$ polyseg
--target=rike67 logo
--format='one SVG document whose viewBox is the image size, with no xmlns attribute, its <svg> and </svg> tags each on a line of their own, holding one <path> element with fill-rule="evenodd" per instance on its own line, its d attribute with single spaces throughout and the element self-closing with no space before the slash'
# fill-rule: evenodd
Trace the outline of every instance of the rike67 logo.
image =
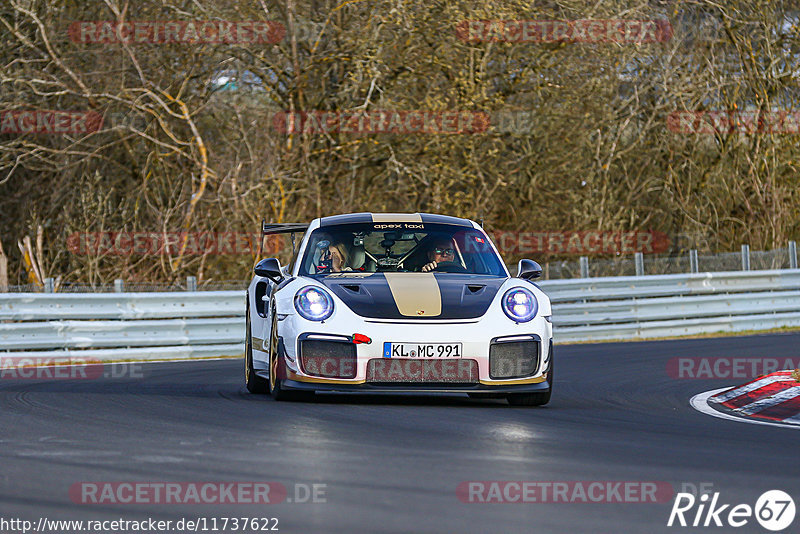
<svg viewBox="0 0 800 534">
<path fill-rule="evenodd" d="M 765 529 L 772 531 L 781 531 L 789 527 L 794 520 L 796 512 L 795 504 L 791 496 L 780 490 L 771 490 L 762 494 L 756 501 L 755 506 L 747 504 L 724 504 L 719 502 L 720 492 L 715 492 L 710 497 L 708 493 L 700 495 L 698 499 L 692 493 L 678 493 L 669 516 L 667 526 L 695 527 L 724 526 L 738 528 L 749 524 L 753 518 Z"/>
</svg>

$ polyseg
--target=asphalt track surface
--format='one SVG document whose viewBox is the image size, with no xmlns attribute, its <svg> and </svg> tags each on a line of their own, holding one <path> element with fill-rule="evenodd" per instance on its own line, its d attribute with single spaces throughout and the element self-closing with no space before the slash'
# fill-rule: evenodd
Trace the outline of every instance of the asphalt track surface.
<svg viewBox="0 0 800 534">
<path fill-rule="evenodd" d="M 800 333 L 748 337 L 557 346 L 556 386 L 551 404 L 541 408 L 511 407 L 501 400 L 475 400 L 462 396 L 326 396 L 313 403 L 285 403 L 245 392 L 240 360 L 146 364 L 140 366 L 141 376 L 87 380 L 0 380 L 0 517 L 31 519 L 178 519 L 182 517 L 278 517 L 280 532 L 649 532 L 699 530 L 665 527 L 673 503 L 560 503 L 496 504 L 464 503 L 456 497 L 456 487 L 463 481 L 667 481 L 679 492 L 683 483 L 711 483 L 723 503 L 754 503 L 763 491 L 782 488 L 800 504 L 800 431 L 740 423 L 699 414 L 688 405 L 695 393 L 734 384 L 721 380 L 675 380 L 666 373 L 666 360 L 678 356 L 759 356 L 798 358 Z M 326 484 L 325 502 L 260 505 L 135 504 L 78 505 L 69 499 L 69 486 L 82 481 L 268 481 L 284 483 L 291 499 L 295 484 Z M 764 532 L 753 519 L 737 532 Z M 786 532 L 800 532 L 799 516 Z"/>
</svg>

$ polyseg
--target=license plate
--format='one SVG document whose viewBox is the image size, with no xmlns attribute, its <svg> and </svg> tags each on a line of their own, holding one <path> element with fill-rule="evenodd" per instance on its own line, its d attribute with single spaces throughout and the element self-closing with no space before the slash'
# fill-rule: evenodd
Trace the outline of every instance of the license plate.
<svg viewBox="0 0 800 534">
<path fill-rule="evenodd" d="M 462 358 L 462 343 L 398 343 L 384 342 L 383 358 L 412 358 L 427 359 L 450 358 Z"/>
</svg>

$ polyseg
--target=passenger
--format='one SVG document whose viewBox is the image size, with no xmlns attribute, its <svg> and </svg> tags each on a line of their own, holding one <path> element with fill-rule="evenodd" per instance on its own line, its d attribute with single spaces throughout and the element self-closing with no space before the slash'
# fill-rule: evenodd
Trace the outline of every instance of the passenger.
<svg viewBox="0 0 800 534">
<path fill-rule="evenodd" d="M 319 264 L 316 269 L 317 273 L 335 273 L 352 270 L 349 266 L 349 255 L 347 247 L 342 241 L 331 245 L 329 240 L 322 240 L 316 246 L 321 249 L 321 254 L 319 260 Z"/>
<path fill-rule="evenodd" d="M 350 260 L 349 254 L 346 246 L 342 241 L 333 245 L 329 248 L 331 260 L 331 272 L 335 272 L 352 271 L 352 268 L 349 266 Z"/>
</svg>

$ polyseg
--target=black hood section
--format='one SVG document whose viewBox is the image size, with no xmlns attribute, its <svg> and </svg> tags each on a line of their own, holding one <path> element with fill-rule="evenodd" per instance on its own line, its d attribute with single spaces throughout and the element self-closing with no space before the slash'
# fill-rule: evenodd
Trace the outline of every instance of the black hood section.
<svg viewBox="0 0 800 534">
<path fill-rule="evenodd" d="M 500 277 L 444 273 L 434 274 L 442 299 L 441 315 L 426 317 L 413 317 L 400 314 L 385 276 L 381 273 L 374 273 L 368 276 L 342 276 L 338 275 L 314 277 L 345 303 L 354 313 L 365 318 L 415 320 L 469 319 L 478 318 L 484 315 L 500 287 L 508 279 Z"/>
</svg>

